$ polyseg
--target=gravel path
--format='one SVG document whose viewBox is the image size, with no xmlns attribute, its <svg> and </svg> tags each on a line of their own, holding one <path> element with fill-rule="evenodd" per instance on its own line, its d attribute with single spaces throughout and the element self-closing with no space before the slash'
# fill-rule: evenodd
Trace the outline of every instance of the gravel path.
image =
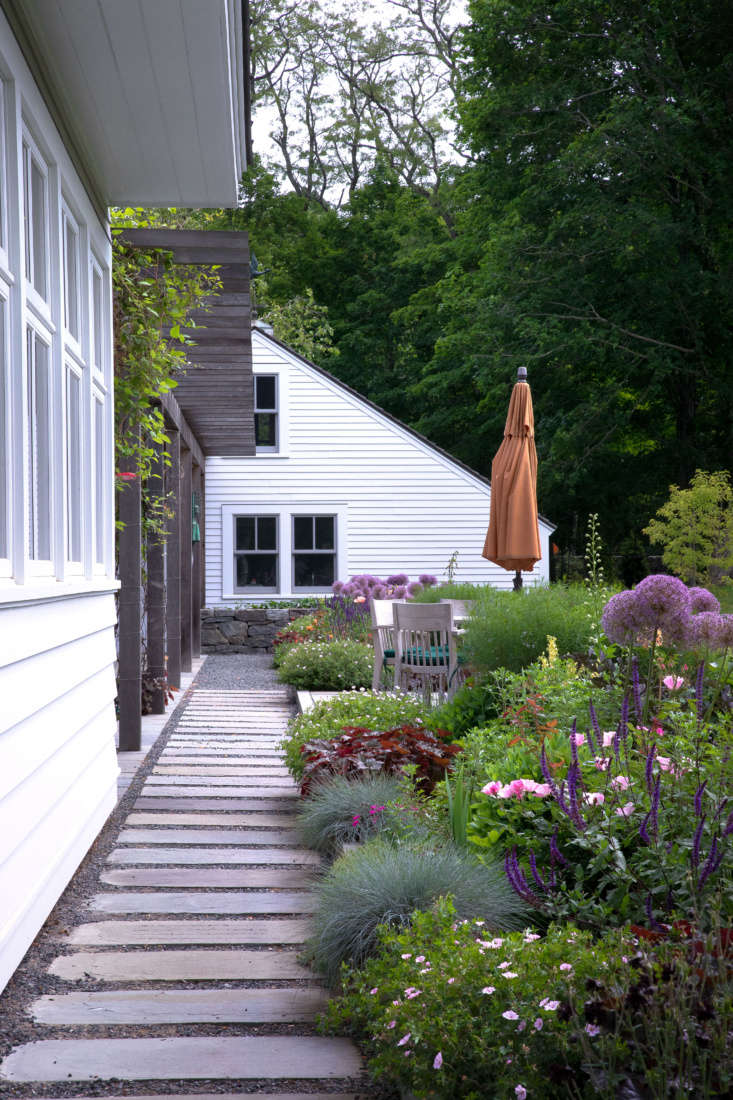
<svg viewBox="0 0 733 1100">
<path fill-rule="evenodd" d="M 314 974 L 303 967 L 298 951 L 307 930 L 313 854 L 300 847 L 293 826 L 297 790 L 279 761 L 277 746 L 292 710 L 288 692 L 274 680 L 269 656 L 210 656 L 0 999 L 0 1098 L 43 1098 L 225 1096 L 268 1095 L 273 1100 L 352 1100 L 383 1095 L 362 1078 L 359 1054 L 348 1040 L 319 1036 L 314 1022 L 325 995 Z"/>
</svg>

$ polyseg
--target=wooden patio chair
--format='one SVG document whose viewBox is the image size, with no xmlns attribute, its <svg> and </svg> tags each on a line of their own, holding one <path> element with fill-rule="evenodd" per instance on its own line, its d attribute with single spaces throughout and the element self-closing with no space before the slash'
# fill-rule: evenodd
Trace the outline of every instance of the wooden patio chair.
<svg viewBox="0 0 733 1100">
<path fill-rule="evenodd" d="M 372 690 L 379 691 L 385 669 L 389 667 L 394 667 L 395 659 L 395 654 L 393 634 L 394 620 L 394 605 L 396 601 L 372 599 L 370 605 L 374 654 L 374 664 L 372 686 Z"/>
<path fill-rule="evenodd" d="M 394 613 L 395 685 L 403 690 L 409 690 L 418 683 L 426 698 L 431 698 L 436 688 L 439 695 L 447 695 L 451 689 L 451 682 L 458 665 L 453 622 L 453 610 L 451 605 L 442 603 L 424 604 L 407 603 L 395 605 Z"/>
</svg>

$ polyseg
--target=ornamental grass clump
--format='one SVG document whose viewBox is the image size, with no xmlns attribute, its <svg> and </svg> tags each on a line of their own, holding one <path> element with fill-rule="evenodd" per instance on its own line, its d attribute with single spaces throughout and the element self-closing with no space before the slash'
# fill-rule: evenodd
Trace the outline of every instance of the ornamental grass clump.
<svg viewBox="0 0 733 1100">
<path fill-rule="evenodd" d="M 403 927 L 409 924 L 415 911 L 429 910 L 441 897 L 452 896 L 458 916 L 482 919 L 491 931 L 518 929 L 526 923 L 526 906 L 508 886 L 499 864 L 480 863 L 469 855 L 451 846 L 439 847 L 427 844 L 395 847 L 381 839 L 375 839 L 339 858 L 316 888 L 316 909 L 313 920 L 315 930 L 308 946 L 315 964 L 331 984 L 335 983 L 343 962 L 359 967 L 377 948 L 380 926 Z"/>
<path fill-rule="evenodd" d="M 353 779 L 334 775 L 313 785 L 308 796 L 299 803 L 297 815 L 297 826 L 303 842 L 309 847 L 327 855 L 337 852 L 343 843 L 362 842 L 389 828 L 393 815 L 391 804 L 397 802 L 401 793 L 401 783 L 399 777 L 380 774 Z"/>
<path fill-rule="evenodd" d="M 369 645 L 348 639 L 322 642 L 304 642 L 291 647 L 279 663 L 278 676 L 281 681 L 301 690 L 338 690 L 365 687 L 371 683 L 373 664 L 373 648 Z"/>
</svg>

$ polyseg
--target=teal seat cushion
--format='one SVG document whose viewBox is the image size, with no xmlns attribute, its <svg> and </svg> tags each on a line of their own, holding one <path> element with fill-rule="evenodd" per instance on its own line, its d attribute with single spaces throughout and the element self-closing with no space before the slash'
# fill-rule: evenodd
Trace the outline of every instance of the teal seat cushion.
<svg viewBox="0 0 733 1100">
<path fill-rule="evenodd" d="M 438 646 L 431 646 L 429 652 L 429 657 L 425 655 L 422 647 L 412 647 L 406 651 L 403 657 L 403 662 L 409 665 L 415 665 L 425 667 L 432 665 L 443 665 L 449 663 L 449 652 L 448 647 Z"/>
</svg>

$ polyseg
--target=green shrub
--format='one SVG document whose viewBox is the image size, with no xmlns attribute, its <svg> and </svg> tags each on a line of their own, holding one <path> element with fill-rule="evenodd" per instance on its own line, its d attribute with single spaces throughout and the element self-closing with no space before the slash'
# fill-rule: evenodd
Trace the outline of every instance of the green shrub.
<svg viewBox="0 0 733 1100">
<path fill-rule="evenodd" d="M 512 1100 L 526 1096 L 533 1100 L 641 1097 L 657 1100 L 686 1096 L 710 1098 L 728 1095 L 732 1076 L 724 1045 L 731 1026 L 732 993 L 721 974 L 718 944 L 640 943 L 628 932 L 610 932 L 597 939 L 571 925 L 552 925 L 543 938 L 524 932 L 494 938 L 477 922 L 458 923 L 449 902 L 441 902 L 432 912 L 416 914 L 409 929 L 381 929 L 378 951 L 362 970 L 347 975 L 342 996 L 328 1004 L 325 1027 L 355 1035 L 368 1052 L 370 1071 L 420 1098 L 450 1100 Z"/>
<path fill-rule="evenodd" d="M 411 598 L 415 602 L 437 602 L 443 599 L 473 600 L 477 598 L 477 594 L 487 586 L 465 582 L 461 583 L 453 582 L 444 582 L 436 586 L 428 587 L 417 593 Z"/>
<path fill-rule="evenodd" d="M 469 664 L 482 672 L 503 668 L 518 672 L 539 658 L 546 648 L 548 635 L 555 637 L 560 654 L 584 651 L 588 647 L 592 626 L 586 605 L 587 594 L 582 585 L 565 586 L 557 585 L 525 588 L 519 592 L 507 592 L 487 587 L 476 589 L 476 605 L 466 624 L 463 644 Z"/>
<path fill-rule="evenodd" d="M 395 847 L 380 839 L 375 839 L 338 859 L 316 889 L 317 907 L 314 916 L 314 934 L 309 943 L 315 964 L 331 983 L 335 981 L 343 961 L 359 967 L 372 953 L 378 943 L 378 927 L 385 924 L 398 928 L 407 924 L 415 911 L 429 909 L 441 896 L 452 895 L 457 913 L 465 917 L 480 917 L 494 930 L 521 927 L 527 911 L 511 889 L 500 866 L 479 863 L 469 855 L 451 846 L 441 847 L 426 844 Z"/>
<path fill-rule="evenodd" d="M 298 828 L 304 843 L 309 847 L 327 854 L 334 852 L 345 842 L 362 841 L 389 827 L 392 814 L 390 804 L 399 800 L 402 785 L 398 777 L 380 774 L 349 780 L 342 776 L 333 776 L 314 785 L 309 796 L 300 802 L 297 815 Z"/>
<path fill-rule="evenodd" d="M 365 687 L 371 683 L 373 666 L 373 648 L 369 645 L 350 640 L 304 642 L 292 646 L 280 662 L 278 676 L 281 681 L 302 690 L 338 690 Z"/>
<path fill-rule="evenodd" d="M 434 710 L 434 720 L 442 728 L 446 729 L 456 738 L 461 737 L 471 729 L 485 725 L 499 714 L 502 708 L 502 693 L 494 678 L 491 676 L 467 682 L 458 689 L 450 700 Z"/>
<path fill-rule="evenodd" d="M 334 698 L 318 702 L 308 711 L 291 720 L 284 742 L 287 764 L 294 777 L 300 779 L 303 773 L 304 763 L 301 754 L 301 747 L 310 740 L 327 738 L 332 739 L 340 736 L 345 725 L 373 729 L 388 729 L 403 725 L 424 725 L 430 728 L 436 728 L 431 721 L 431 712 L 423 700 L 404 694 L 363 690 L 345 692 Z"/>
<path fill-rule="evenodd" d="M 663 546 L 662 560 L 668 569 L 692 585 L 717 583 L 733 568 L 733 489 L 728 471 L 709 472 L 697 470 L 686 490 L 674 485 L 670 486 L 670 497 L 643 531 L 652 543 Z"/>
</svg>

